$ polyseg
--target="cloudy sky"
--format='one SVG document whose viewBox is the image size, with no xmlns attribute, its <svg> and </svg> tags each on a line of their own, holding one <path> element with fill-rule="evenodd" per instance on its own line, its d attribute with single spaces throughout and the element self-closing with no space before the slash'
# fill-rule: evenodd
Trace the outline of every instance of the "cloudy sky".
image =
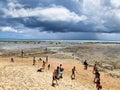
<svg viewBox="0 0 120 90">
<path fill-rule="evenodd" d="M 120 40 L 120 0 L 0 0 L 0 38 L 8 38 L 29 39 L 66 39 L 95 40 Z"/>
</svg>

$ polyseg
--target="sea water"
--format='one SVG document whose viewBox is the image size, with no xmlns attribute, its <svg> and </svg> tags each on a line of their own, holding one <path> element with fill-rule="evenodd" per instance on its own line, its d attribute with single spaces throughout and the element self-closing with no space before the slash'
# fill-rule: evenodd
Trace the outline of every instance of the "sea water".
<svg viewBox="0 0 120 90">
<path fill-rule="evenodd" d="M 12 39 L 6 38 L 8 39 L 4 38 L 6 39 L 2 38 L 0 38 L 0 42 L 5 42 L 18 41 L 34 41 L 38 42 L 39 41 L 43 41 L 48 42 L 46 41 L 53 42 L 63 42 L 74 43 L 78 43 L 91 42 L 112 42 L 110 43 L 114 42 L 113 43 L 115 42 L 120 43 L 120 40 L 48 40 L 34 39 Z"/>
<path fill-rule="evenodd" d="M 0 51 L 3 50 L 13 50 L 17 49 L 15 50 L 28 49 L 36 49 L 34 48 L 39 49 L 43 49 L 47 47 L 47 48 L 51 50 L 56 51 L 62 48 L 65 48 L 67 46 L 61 46 L 63 47 L 59 46 L 50 46 L 38 44 L 37 45 L 31 44 L 27 44 L 21 43 L 23 44 L 19 43 L 21 44 L 11 43 L 5 43 L 8 42 L 12 42 L 16 41 L 14 42 L 18 41 L 19 42 L 24 42 L 22 41 L 26 42 L 25 41 L 29 42 L 33 41 L 31 42 L 52 42 L 59 43 L 57 42 L 66 43 L 79 43 L 92 42 L 96 42 L 103 43 L 101 42 L 110 43 L 120 43 L 120 41 L 110 41 L 106 40 L 108 41 L 104 40 L 48 40 L 34 39 L 2 39 L 4 38 L 0 39 Z"/>
</svg>

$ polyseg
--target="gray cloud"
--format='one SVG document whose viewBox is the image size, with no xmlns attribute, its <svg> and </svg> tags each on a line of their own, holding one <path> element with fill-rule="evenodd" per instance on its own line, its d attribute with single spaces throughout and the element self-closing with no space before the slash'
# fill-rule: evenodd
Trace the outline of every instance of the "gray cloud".
<svg viewBox="0 0 120 90">
<path fill-rule="evenodd" d="M 120 33 L 120 4 L 119 0 L 94 0 L 59 0 L 61 1 L 55 0 L 13 0 L 15 1 L 9 0 L 1 0 L 0 3 L 0 8 L 1 6 L 0 13 L 0 26 L 5 27 L 12 27 L 15 29 L 20 30 L 24 28 L 29 31 L 33 30 L 35 32 L 39 31 L 40 32 L 56 33 L 57 36 L 59 32 L 60 34 L 61 32 L 61 37 L 59 35 L 59 38 L 63 38 L 64 37 L 71 39 L 71 38 L 76 39 L 98 39 L 99 33 L 111 33 Z M 79 36 L 78 34 L 79 32 Z"/>
</svg>

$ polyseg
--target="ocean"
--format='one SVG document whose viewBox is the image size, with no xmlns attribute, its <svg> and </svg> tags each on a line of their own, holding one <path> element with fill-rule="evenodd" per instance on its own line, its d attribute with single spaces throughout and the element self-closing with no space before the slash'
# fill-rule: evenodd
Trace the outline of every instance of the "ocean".
<svg viewBox="0 0 120 90">
<path fill-rule="evenodd" d="M 70 43 L 68 42 L 73 43 L 78 43 L 91 42 L 107 42 L 111 43 L 109 42 L 113 43 L 111 42 L 116 43 L 120 43 L 120 41 L 118 40 L 48 40 L 34 39 L 6 39 L 0 38 L 0 42 L 5 42 L 18 41 L 28 41 L 26 42 L 30 41 L 35 42 L 43 41 L 48 42 L 46 41 L 53 42 L 66 42 Z"/>
</svg>

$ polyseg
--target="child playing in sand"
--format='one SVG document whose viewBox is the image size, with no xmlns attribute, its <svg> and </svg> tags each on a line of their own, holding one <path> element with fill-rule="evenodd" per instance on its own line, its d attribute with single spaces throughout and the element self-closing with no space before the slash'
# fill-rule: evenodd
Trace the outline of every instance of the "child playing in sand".
<svg viewBox="0 0 120 90">
<path fill-rule="evenodd" d="M 53 73 L 52 86 L 54 86 L 56 85 L 54 84 L 58 85 L 57 78 L 57 73 L 55 69 Z M 55 83 L 55 82 L 56 82 L 57 83 Z"/>
<path fill-rule="evenodd" d="M 11 58 L 11 62 L 14 62 L 14 60 L 15 59 Z"/>
<path fill-rule="evenodd" d="M 60 64 L 60 67 L 59 78 L 63 78 L 63 74 L 64 68 L 63 69 L 62 64 Z"/>
<path fill-rule="evenodd" d="M 84 62 L 84 69 L 87 70 L 88 64 L 86 60 Z"/>
<path fill-rule="evenodd" d="M 75 65 L 72 69 L 72 72 L 71 79 L 75 79 L 75 72 L 76 70 Z"/>
</svg>

